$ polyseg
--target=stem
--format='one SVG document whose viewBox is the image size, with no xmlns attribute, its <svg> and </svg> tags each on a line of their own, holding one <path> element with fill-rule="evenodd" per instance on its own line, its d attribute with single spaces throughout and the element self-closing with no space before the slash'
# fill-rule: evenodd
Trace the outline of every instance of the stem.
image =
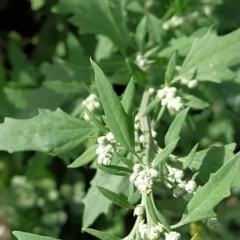
<svg viewBox="0 0 240 240">
<path fill-rule="evenodd" d="M 142 133 L 143 131 L 144 141 L 143 145 L 146 150 L 147 150 L 146 155 L 146 163 L 147 167 L 150 167 L 150 163 L 152 159 L 153 155 L 152 149 L 153 145 L 153 141 L 152 137 L 151 132 L 150 120 L 148 116 L 144 116 L 144 113 L 149 101 L 150 94 L 147 88 L 144 92 L 142 100 L 140 106 L 139 113 L 139 117 Z"/>
</svg>

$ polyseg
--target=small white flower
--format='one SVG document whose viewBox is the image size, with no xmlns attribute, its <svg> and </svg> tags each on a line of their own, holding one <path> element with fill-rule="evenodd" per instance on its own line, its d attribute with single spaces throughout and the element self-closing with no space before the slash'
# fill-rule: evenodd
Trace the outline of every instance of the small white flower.
<svg viewBox="0 0 240 240">
<path fill-rule="evenodd" d="M 189 180 L 185 186 L 185 190 L 189 193 L 194 193 L 196 191 L 197 187 L 197 185 L 195 181 L 194 180 L 190 180 L 190 182 Z"/>
<path fill-rule="evenodd" d="M 195 88 L 198 84 L 197 80 L 190 80 L 187 85 L 189 89 L 190 88 Z"/>
<path fill-rule="evenodd" d="M 131 174 L 130 178 L 130 182 L 133 182 L 140 192 L 144 194 L 149 194 L 152 192 L 152 188 L 153 184 L 155 178 L 158 177 L 158 171 L 152 168 L 148 169 L 144 169 L 140 170 L 140 166 L 138 165 L 134 168 L 134 172 Z"/>
<path fill-rule="evenodd" d="M 181 237 L 180 233 L 178 233 L 173 231 L 169 233 L 165 233 L 165 238 L 166 236 L 165 240 L 180 240 L 181 238 Z"/>
<path fill-rule="evenodd" d="M 174 188 L 173 191 L 173 195 L 174 197 L 178 197 L 183 195 L 184 191 L 182 188 L 176 187 L 178 188 Z"/>
<path fill-rule="evenodd" d="M 198 85 L 198 81 L 194 79 L 191 80 L 186 78 L 183 78 L 180 80 L 181 84 L 185 85 L 189 88 L 191 89 L 196 87 Z"/>
<path fill-rule="evenodd" d="M 132 215 L 137 216 L 143 216 L 144 212 L 144 206 L 140 204 L 136 206 L 134 210 L 134 214 Z"/>
<path fill-rule="evenodd" d="M 135 64 L 141 69 L 145 71 L 146 70 L 147 70 L 148 61 L 147 58 L 140 53 L 137 53 L 136 59 L 135 60 Z"/>
<path fill-rule="evenodd" d="M 83 100 L 82 104 L 88 108 L 89 110 L 93 112 L 96 109 L 100 107 L 100 103 L 98 98 L 96 94 L 93 93 L 91 94 L 84 100 Z M 85 113 L 84 112 L 83 118 L 84 120 L 89 121 L 89 116 Z"/>
<path fill-rule="evenodd" d="M 175 87 L 165 87 L 162 89 L 158 90 L 157 95 L 157 97 L 161 100 L 161 104 L 162 106 L 166 106 L 170 109 L 171 108 L 175 110 L 176 111 L 178 111 L 183 108 L 183 103 L 180 97 L 175 95 L 177 90 Z"/>
<path fill-rule="evenodd" d="M 108 165 L 110 164 L 113 154 L 115 148 L 119 145 L 115 140 L 113 135 L 110 131 L 106 136 L 100 136 L 97 141 L 98 143 L 99 144 L 97 150 L 96 148 L 96 153 L 98 156 L 98 162 L 99 164 Z"/>
<path fill-rule="evenodd" d="M 207 220 L 207 226 L 212 230 L 219 230 L 221 228 L 221 224 L 218 222 L 217 218 L 211 218 Z"/>
<path fill-rule="evenodd" d="M 158 240 L 160 236 L 160 233 L 158 228 L 156 227 L 151 227 L 148 234 L 148 238 L 151 240 Z"/>
<path fill-rule="evenodd" d="M 149 88 L 148 90 L 150 94 L 154 93 L 155 89 L 154 91 L 154 88 Z"/>
<path fill-rule="evenodd" d="M 141 238 L 144 238 L 145 234 L 147 236 L 148 231 L 148 227 L 147 224 L 145 224 L 143 220 L 139 223 L 138 230 L 140 234 Z"/>
<path fill-rule="evenodd" d="M 125 240 L 134 240 L 132 237 L 128 236 L 123 239 Z"/>
<path fill-rule="evenodd" d="M 137 163 L 137 165 L 136 163 L 133 167 L 133 171 L 136 173 L 141 172 L 139 171 L 143 170 L 143 166 L 142 165 Z"/>
<path fill-rule="evenodd" d="M 175 177 L 176 182 L 180 183 L 181 181 L 182 183 L 182 179 L 184 176 L 184 172 L 183 171 L 176 168 L 172 168 L 172 172 L 174 179 Z"/>
</svg>

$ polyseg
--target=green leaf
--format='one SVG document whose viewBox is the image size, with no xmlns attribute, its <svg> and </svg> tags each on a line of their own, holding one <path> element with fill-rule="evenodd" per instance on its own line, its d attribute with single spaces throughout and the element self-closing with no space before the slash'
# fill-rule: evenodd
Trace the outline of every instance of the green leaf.
<svg viewBox="0 0 240 240">
<path fill-rule="evenodd" d="M 125 19 L 122 13 L 122 9 L 120 1 L 111 2 L 113 14 L 110 7 L 110 3 L 108 1 L 96 0 L 80 0 L 82 1 L 74 0 L 60 0 L 60 3 L 64 4 L 65 7 L 69 12 L 73 13 L 73 17 L 69 21 L 81 29 L 79 30 L 83 33 L 91 33 L 104 35 L 110 38 L 121 50 L 125 49 L 128 43 L 128 34 L 126 26 Z"/>
<path fill-rule="evenodd" d="M 134 163 L 130 160 L 126 158 L 117 152 L 115 150 L 114 154 L 117 158 L 117 159 L 130 167 L 133 167 L 134 165 Z M 127 153 L 126 154 L 127 156 Z"/>
<path fill-rule="evenodd" d="M 147 24 L 148 32 L 150 40 L 157 43 L 161 43 L 162 41 L 162 30 L 160 25 L 160 21 L 152 14 L 149 13 L 146 15 L 147 19 Z"/>
<path fill-rule="evenodd" d="M 174 228 L 193 222 L 199 221 L 208 218 L 214 217 L 215 215 L 213 209 L 221 200 L 230 195 L 230 191 L 232 183 L 240 167 L 240 152 L 232 158 L 215 173 L 211 175 L 209 181 L 202 187 L 198 187 L 197 191 L 191 200 L 188 204 L 183 214 L 181 221 L 177 224 L 171 227 Z"/>
<path fill-rule="evenodd" d="M 31 180 L 38 177 L 42 172 L 42 171 L 46 169 L 48 164 L 51 160 L 51 156 L 48 155 L 43 153 L 36 152 L 35 154 L 29 161 L 27 170 L 25 174 L 28 180 Z"/>
<path fill-rule="evenodd" d="M 103 187 L 97 186 L 98 189 L 102 194 L 104 196 L 114 203 L 115 204 L 123 208 L 129 209 L 133 209 L 135 207 L 127 200 L 128 199 L 118 194 Z"/>
<path fill-rule="evenodd" d="M 183 98 L 184 102 L 184 105 L 188 106 L 195 109 L 203 109 L 209 107 L 209 103 L 195 96 L 191 95 L 187 95 L 186 97 L 186 94 Z"/>
<path fill-rule="evenodd" d="M 197 237 L 198 233 L 197 233 L 190 239 L 193 240 L 197 240 Z"/>
<path fill-rule="evenodd" d="M 157 154 L 153 161 L 152 166 L 155 167 L 162 163 L 166 161 L 168 157 L 174 150 L 177 145 L 178 142 L 180 138 L 176 139 L 176 140 L 169 144 Z"/>
<path fill-rule="evenodd" d="M 69 62 L 76 65 L 84 66 L 88 66 L 89 64 L 89 60 L 85 55 L 84 50 L 76 36 L 71 32 L 68 32 L 68 34 L 66 39 L 68 58 Z"/>
<path fill-rule="evenodd" d="M 148 115 L 152 110 L 153 112 L 153 110 L 156 106 L 157 105 L 159 104 L 160 100 L 158 97 L 156 98 L 152 101 L 151 101 L 147 107 L 146 108 L 143 115 L 144 116 Z"/>
<path fill-rule="evenodd" d="M 183 163 L 183 168 L 184 170 L 187 169 L 192 162 L 194 158 L 196 151 L 198 147 L 198 143 L 197 143 L 185 159 Z"/>
<path fill-rule="evenodd" d="M 177 115 L 172 123 L 169 128 L 165 136 L 165 144 L 166 146 L 176 140 L 179 136 L 181 129 L 186 117 L 189 110 L 189 108 L 186 108 L 183 110 Z"/>
<path fill-rule="evenodd" d="M 81 93 L 81 89 L 82 87 L 80 83 L 76 81 L 72 81 L 66 82 L 60 80 L 56 80 L 54 81 L 47 81 L 43 82 L 43 85 L 52 90 L 56 92 L 57 93 L 62 94 L 68 96 L 68 95 L 72 96 L 74 94 L 79 94 Z"/>
<path fill-rule="evenodd" d="M 165 75 L 165 79 L 166 77 L 165 81 L 169 84 L 173 78 L 175 72 L 176 60 L 176 52 L 174 52 L 169 61 Z"/>
<path fill-rule="evenodd" d="M 128 176 L 133 172 L 129 169 L 124 167 L 112 165 L 108 165 L 96 164 L 97 166 L 100 170 L 112 175 L 123 176 Z"/>
<path fill-rule="evenodd" d="M 114 91 L 110 83 L 109 83 L 101 69 L 92 61 L 91 62 L 94 69 L 96 85 L 99 95 L 105 114 L 104 120 L 106 124 L 109 129 L 113 134 L 116 140 L 129 150 L 134 152 L 134 130 L 132 117 L 127 115 L 122 106 L 120 102 L 118 97 Z"/>
<path fill-rule="evenodd" d="M 18 231 L 13 231 L 13 235 L 16 236 L 17 239 L 20 240 L 57 240 L 56 238 L 48 237 L 34 234 Z"/>
<path fill-rule="evenodd" d="M 99 231 L 94 229 L 88 228 L 82 228 L 83 230 L 84 231 L 102 240 L 121 240 L 121 239 L 113 235 Z"/>
<path fill-rule="evenodd" d="M 203 150 L 196 153 L 195 154 L 193 160 L 190 165 L 189 168 L 194 172 L 199 172 L 198 177 L 205 183 L 207 182 L 210 175 L 210 174 L 215 172 L 231 158 L 234 154 L 233 152 L 237 144 L 233 143 L 229 144 L 222 147 L 217 147 L 215 146 L 208 149 Z M 183 158 L 183 161 L 185 161 L 185 158 Z"/>
<path fill-rule="evenodd" d="M 216 36 L 212 29 L 209 29 L 205 35 L 199 39 L 195 39 L 189 52 L 183 64 L 177 79 L 183 78 L 187 78 L 191 79 L 196 70 L 196 74 L 195 78 L 199 80 L 205 80 L 219 82 L 223 79 L 227 77 L 231 78 L 235 76 L 228 68 L 230 62 L 236 59 L 236 55 L 232 53 L 240 52 L 240 44 L 239 40 L 240 36 L 240 29 L 235 30 L 231 33 L 224 36 Z"/>
<path fill-rule="evenodd" d="M 147 29 L 146 21 L 146 17 L 145 15 L 139 23 L 136 29 L 135 36 L 135 40 L 137 45 L 140 52 L 142 52 L 144 48 L 144 44 L 146 39 Z"/>
<path fill-rule="evenodd" d="M 118 177 L 106 173 L 98 170 L 95 176 L 91 182 L 91 187 L 89 188 L 87 193 L 83 200 L 84 205 L 83 220 L 83 227 L 87 227 L 93 224 L 94 221 L 99 215 L 107 213 L 111 204 L 111 201 L 106 198 L 101 194 L 99 194 L 99 192 L 96 186 L 100 184 L 106 188 L 118 193 L 124 192 L 126 188 L 126 183 L 128 187 L 129 182 L 126 178 Z"/>
<path fill-rule="evenodd" d="M 155 204 L 153 204 L 154 210 L 157 217 L 159 221 L 164 227 L 169 233 L 171 230 L 170 226 L 167 220 L 159 211 L 156 207 Z"/>
<path fill-rule="evenodd" d="M 97 127 L 103 132 L 106 133 L 107 131 L 106 127 L 98 120 L 95 116 L 87 107 L 83 105 L 84 110 L 88 116 L 89 118 L 95 125 Z"/>
<path fill-rule="evenodd" d="M 132 77 L 128 84 L 124 92 L 121 103 L 122 103 L 122 105 L 126 113 L 130 115 L 131 114 L 133 113 L 134 106 L 135 90 L 135 86 L 133 78 Z"/>
<path fill-rule="evenodd" d="M 0 124 L 0 150 L 4 150 L 12 153 L 12 152 L 32 150 L 50 153 L 53 155 L 60 155 L 66 153 L 77 146 L 85 140 L 89 136 L 94 133 L 95 129 L 89 124 L 85 122 L 70 116 L 59 109 L 53 112 L 49 110 L 41 109 L 39 111 L 39 115 L 29 119 L 21 120 L 6 118 L 4 123 Z"/>
<path fill-rule="evenodd" d="M 159 221 L 157 215 L 156 215 L 154 207 L 151 199 L 150 196 L 146 195 L 146 210 L 150 216 L 152 220 L 155 224 L 158 224 Z"/>
<path fill-rule="evenodd" d="M 68 164 L 68 168 L 77 168 L 83 166 L 87 164 L 91 161 L 97 156 L 96 151 L 96 150 L 98 146 L 98 144 L 97 144 L 95 145 L 94 145 L 90 147 L 80 156 L 72 163 L 69 166 Z"/>
<path fill-rule="evenodd" d="M 126 63 L 128 67 L 130 72 L 137 83 L 141 85 L 146 86 L 149 82 L 149 77 L 147 73 L 140 68 L 135 63 L 128 59 L 126 59 Z"/>
</svg>

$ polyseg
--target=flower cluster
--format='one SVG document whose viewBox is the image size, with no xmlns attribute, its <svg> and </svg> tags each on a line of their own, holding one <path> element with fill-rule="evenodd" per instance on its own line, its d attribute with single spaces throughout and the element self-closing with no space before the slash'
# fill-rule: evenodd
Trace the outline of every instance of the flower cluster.
<svg viewBox="0 0 240 240">
<path fill-rule="evenodd" d="M 93 93 L 91 94 L 81 103 L 85 106 L 91 111 L 93 112 L 96 109 L 100 107 L 100 103 L 98 98 L 96 94 Z M 84 112 L 83 119 L 87 121 L 89 121 L 90 120 L 88 115 L 85 113 Z"/>
<path fill-rule="evenodd" d="M 97 149 L 96 148 L 96 152 L 98 156 L 98 163 L 104 165 L 109 165 L 111 161 L 113 154 L 113 153 L 117 146 L 119 146 L 118 142 L 115 140 L 113 135 L 110 131 L 106 136 L 103 136 L 99 137 L 97 141 L 99 145 Z"/>
<path fill-rule="evenodd" d="M 144 221 L 141 221 L 139 224 L 138 230 L 140 235 L 143 240 L 145 235 L 146 236 L 148 236 L 146 237 L 150 240 L 158 240 L 161 234 L 164 230 L 162 224 L 160 224 L 160 223 L 156 225 L 149 228 L 148 228 L 147 224 L 144 223 Z"/>
<path fill-rule="evenodd" d="M 199 15 L 200 14 L 196 11 L 191 13 L 190 13 L 185 16 L 175 16 L 177 15 L 172 16 L 169 20 L 165 21 L 162 25 L 163 29 L 167 30 L 172 28 L 177 27 L 183 24 L 188 22 L 192 22 L 196 20 Z"/>
<path fill-rule="evenodd" d="M 183 103 L 180 97 L 176 95 L 177 89 L 174 87 L 165 87 L 162 89 L 158 90 L 157 95 L 157 96 L 161 101 L 161 105 L 163 106 L 167 106 L 167 108 L 171 109 L 175 109 L 173 110 L 178 111 L 182 109 L 183 107 Z"/>
<path fill-rule="evenodd" d="M 154 180 L 158 177 L 158 173 L 156 169 L 152 168 L 148 169 L 144 169 L 144 167 L 139 164 L 135 164 L 133 168 L 133 172 L 130 177 L 130 182 L 134 183 L 134 184 L 138 189 L 141 193 L 145 194 L 149 194 L 152 192 L 152 188 Z"/>
<path fill-rule="evenodd" d="M 147 70 L 148 64 L 149 63 L 146 57 L 140 53 L 137 53 L 136 60 L 135 58 L 135 63 L 138 67 L 144 71 Z"/>
<path fill-rule="evenodd" d="M 181 238 L 181 237 L 180 233 L 173 231 L 169 233 L 165 233 L 165 238 L 166 236 L 165 240 L 180 240 Z"/>
<path fill-rule="evenodd" d="M 184 172 L 181 170 L 177 169 L 173 167 L 167 166 L 169 173 L 167 177 L 167 180 L 177 185 L 178 186 L 173 189 L 173 196 L 176 197 L 183 196 L 184 199 L 188 202 L 189 202 L 195 193 L 197 188 L 197 185 L 195 181 L 193 180 L 188 181 L 183 181 L 182 179 L 184 176 Z M 170 188 L 173 186 L 169 183 L 167 183 L 167 186 Z"/>
<path fill-rule="evenodd" d="M 185 79 L 187 78 L 183 78 L 180 80 L 181 84 L 185 85 L 189 88 L 192 89 L 190 88 L 195 88 L 196 87 L 198 83 L 197 80 L 193 79 L 194 80 Z"/>
<path fill-rule="evenodd" d="M 144 206 L 141 204 L 140 204 L 136 206 L 134 210 L 134 214 L 132 215 L 137 216 L 143 216 L 144 212 Z"/>
<path fill-rule="evenodd" d="M 217 218 L 210 218 L 202 221 L 202 222 L 206 223 L 209 229 L 214 230 L 219 230 L 221 228 L 221 224 L 218 222 Z"/>
</svg>

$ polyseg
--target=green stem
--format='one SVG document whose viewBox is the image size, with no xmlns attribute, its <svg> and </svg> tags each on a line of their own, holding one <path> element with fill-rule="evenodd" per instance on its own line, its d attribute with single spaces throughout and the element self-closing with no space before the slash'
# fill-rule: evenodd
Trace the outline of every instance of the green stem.
<svg viewBox="0 0 240 240">
<path fill-rule="evenodd" d="M 149 167 L 153 156 L 153 139 L 151 133 L 151 129 L 149 116 L 144 116 L 144 113 L 148 104 L 150 95 L 150 94 L 147 88 L 144 92 L 142 100 L 140 106 L 139 113 L 139 117 L 142 133 L 143 131 L 144 140 L 143 145 L 145 150 L 146 149 L 147 150 L 146 155 L 146 166 Z"/>
</svg>

